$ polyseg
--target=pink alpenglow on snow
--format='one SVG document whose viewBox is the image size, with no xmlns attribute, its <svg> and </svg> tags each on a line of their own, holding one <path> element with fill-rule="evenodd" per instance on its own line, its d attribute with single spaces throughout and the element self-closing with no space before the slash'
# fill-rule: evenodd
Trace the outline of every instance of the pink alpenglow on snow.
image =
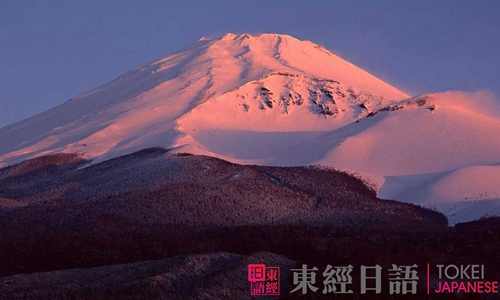
<svg viewBox="0 0 500 300">
<path fill-rule="evenodd" d="M 151 147 L 165 147 L 173 151 L 209 155 L 240 163 L 275 165 L 298 165 L 321 164 L 360 173 L 378 185 L 380 197 L 411 202 L 437 208 L 448 216 L 452 223 L 474 219 L 483 215 L 500 213 L 500 140 L 496 133 L 500 131 L 500 103 L 488 92 L 468 93 L 452 92 L 412 97 L 314 43 L 279 34 L 241 35 L 227 34 L 217 39 L 203 39 L 179 51 L 131 71 L 109 83 L 36 116 L 0 129 L 0 166 L 10 165 L 37 156 L 58 153 L 81 153 L 97 162 Z"/>
</svg>

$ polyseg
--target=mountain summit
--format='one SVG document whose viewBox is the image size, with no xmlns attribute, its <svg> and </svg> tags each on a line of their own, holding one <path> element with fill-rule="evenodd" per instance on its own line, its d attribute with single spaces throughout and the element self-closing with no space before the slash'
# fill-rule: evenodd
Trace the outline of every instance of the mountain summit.
<svg viewBox="0 0 500 300">
<path fill-rule="evenodd" d="M 131 71 L 107 84 L 43 113 L 0 130 L 0 165 L 6 165 L 42 155 L 63 152 L 78 152 L 102 160 L 133 152 L 148 147 L 159 146 L 168 148 L 181 147 L 206 152 L 193 135 L 196 130 L 204 130 L 202 122 L 210 123 L 210 128 L 284 132 L 330 130 L 349 123 L 383 106 L 409 96 L 312 42 L 299 40 L 287 35 L 265 34 L 254 36 L 247 34 L 236 35 L 228 33 L 217 39 L 202 39 L 186 48 Z M 190 122 L 194 117 L 198 123 Z"/>
<path fill-rule="evenodd" d="M 81 153 L 98 162 L 151 147 L 162 147 L 174 152 L 186 152 L 217 157 L 237 163 L 288 166 L 320 164 L 357 172 L 370 178 L 379 189 L 379 197 L 400 200 L 436 208 L 447 215 L 452 223 L 474 219 L 486 214 L 500 214 L 500 140 L 495 133 L 500 132 L 500 103 L 489 93 L 467 93 L 451 92 L 418 96 L 413 98 L 314 43 L 279 34 L 243 35 L 227 34 L 217 39 L 201 39 L 188 47 L 131 71 L 105 85 L 34 117 L 0 129 L 0 166 L 13 164 L 38 156 L 59 153 Z"/>
</svg>

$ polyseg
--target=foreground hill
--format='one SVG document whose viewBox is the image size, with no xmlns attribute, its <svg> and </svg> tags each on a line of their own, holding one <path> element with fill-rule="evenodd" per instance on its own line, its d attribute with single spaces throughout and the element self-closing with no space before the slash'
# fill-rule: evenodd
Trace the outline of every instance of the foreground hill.
<svg viewBox="0 0 500 300">
<path fill-rule="evenodd" d="M 200 156 L 169 154 L 166 149 L 152 148 L 97 164 L 93 164 L 77 155 L 62 154 L 37 158 L 0 170 L 0 195 L 5 213 L 1 222 L 19 232 L 21 227 L 31 234 L 44 230 L 90 230 L 113 218 L 138 227 L 144 225 L 159 226 L 173 225 L 218 227 L 252 225 L 288 225 L 309 224 L 314 226 L 347 224 L 361 227 L 442 226 L 447 224 L 445 218 L 441 215 L 410 204 L 377 199 L 374 191 L 359 180 L 345 173 L 316 167 L 274 167 L 237 165 L 215 158 Z M 38 222 L 44 226 L 21 226 L 24 218 L 31 222 Z M 377 224 L 370 223 L 376 219 Z"/>
<path fill-rule="evenodd" d="M 215 253 L 184 256 L 139 262 L 131 264 L 116 265 L 83 269 L 76 269 L 24 275 L 17 275 L 0 280 L 0 294 L 13 299 L 63 299 L 67 298 L 90 299 L 170 299 L 174 300 L 187 299 L 219 299 L 223 298 L 240 299 L 251 299 L 246 274 L 249 263 L 266 264 L 272 266 L 278 266 L 284 270 L 294 267 L 295 263 L 289 259 L 268 253 L 263 252 L 246 256 L 227 253 Z M 289 272 L 285 271 L 282 275 L 284 282 L 288 282 Z"/>
<path fill-rule="evenodd" d="M 238 165 L 211 157 L 174 154 L 160 148 L 153 148 L 95 164 L 78 155 L 62 154 L 41 157 L 0 169 L 0 256 L 4 262 L 0 269 L 0 294 L 9 299 L 245 299 L 250 297 L 246 269 L 247 263 L 263 263 L 282 267 L 282 297 L 296 299 L 297 295 L 288 294 L 292 285 L 290 270 L 305 263 L 323 270 L 327 264 L 355 265 L 354 278 L 359 278 L 358 266 L 378 264 L 387 269 L 393 263 L 407 265 L 418 264 L 419 278 L 425 278 L 425 263 L 486 264 L 488 279 L 500 278 L 499 244 L 500 233 L 497 219 L 489 219 L 448 227 L 444 215 L 411 204 L 377 199 L 374 191 L 358 179 L 342 172 L 316 167 L 279 167 Z M 416 299 L 429 299 L 421 285 Z M 312 299 L 332 296 L 318 293 L 308 296 Z M 359 291 L 359 282 L 354 282 L 353 288 Z"/>
<path fill-rule="evenodd" d="M 142 245 L 127 245 L 131 239 L 142 240 L 152 233 L 170 236 L 189 244 L 196 250 L 200 232 L 243 226 L 299 226 L 318 227 L 327 226 L 377 230 L 420 230 L 446 227 L 447 221 L 443 215 L 411 204 L 377 199 L 374 192 L 359 180 L 347 174 L 327 169 L 299 167 L 287 168 L 237 165 L 211 157 L 169 154 L 165 149 L 153 148 L 93 165 L 78 155 L 56 155 L 37 158 L 0 170 L 0 198 L 4 198 L 0 212 L 0 238 L 7 247 L 0 248 L 0 254 L 14 258 L 18 263 L 2 266 L 4 273 L 20 272 L 27 266 L 39 265 L 40 270 L 56 265 L 72 262 L 78 267 L 78 261 L 72 259 L 75 253 L 93 252 L 89 245 L 100 245 L 106 248 L 109 241 L 116 241 L 109 246 L 116 251 L 128 250 L 117 261 L 127 260 L 141 252 Z M 165 252 L 173 255 L 183 253 L 185 245 L 179 248 L 175 244 Z M 36 254 L 30 249 L 38 244 L 47 245 Z M 100 253 L 104 260 L 113 258 L 110 252 Z M 79 262 L 86 265 L 87 258 Z"/>
</svg>

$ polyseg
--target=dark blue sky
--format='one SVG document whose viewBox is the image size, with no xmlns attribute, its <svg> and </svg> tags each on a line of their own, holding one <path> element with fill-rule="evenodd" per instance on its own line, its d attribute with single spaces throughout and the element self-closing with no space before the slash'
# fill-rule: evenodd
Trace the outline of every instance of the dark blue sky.
<svg viewBox="0 0 500 300">
<path fill-rule="evenodd" d="M 227 32 L 242 33 L 286 33 L 301 39 L 307 39 L 324 46 L 346 59 L 410 94 L 417 94 L 449 90 L 466 90 L 489 89 L 500 95 L 500 1 L 446 1 L 334 1 L 330 0 L 316 1 L 277 0 L 261 1 L 144 1 L 124 0 L 110 1 L 102 0 L 68 1 L 0 0 L 0 127 L 23 119 L 43 111 L 103 84 L 129 70 L 190 44 L 202 36 L 216 37 Z"/>
</svg>

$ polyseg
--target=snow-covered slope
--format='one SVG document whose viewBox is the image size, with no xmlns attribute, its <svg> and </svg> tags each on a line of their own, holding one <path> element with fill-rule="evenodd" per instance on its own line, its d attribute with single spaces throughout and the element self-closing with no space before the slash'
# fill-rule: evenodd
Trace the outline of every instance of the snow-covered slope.
<svg viewBox="0 0 500 300">
<path fill-rule="evenodd" d="M 381 197 L 412 202 L 434 207 L 446 213 L 455 221 L 477 218 L 484 207 L 493 212 L 497 211 L 500 197 L 498 171 L 500 160 L 500 107 L 490 94 L 447 93 L 421 96 L 413 98 L 317 45 L 285 35 L 265 34 L 255 36 L 227 34 L 217 40 L 202 39 L 184 49 L 127 73 L 107 84 L 39 115 L 0 129 L 0 165 L 8 165 L 41 155 L 63 152 L 85 153 L 97 162 L 146 148 L 160 146 L 182 152 L 211 155 L 235 162 L 274 165 L 297 165 L 322 164 L 358 172 L 379 184 Z M 478 196 L 477 191 L 487 190 L 487 196 Z M 458 190 L 454 185 L 470 187 Z M 483 177 L 490 178 L 487 184 Z"/>
<path fill-rule="evenodd" d="M 485 215 L 500 215 L 500 133 L 500 102 L 488 93 L 469 93 L 449 92 L 438 94 L 421 96 L 400 102 L 358 122 L 330 132 L 320 137 L 315 142 L 301 147 L 315 149 L 317 154 L 314 163 L 325 164 L 356 171 L 369 177 L 380 186 L 379 197 L 404 201 L 435 208 L 448 216 L 451 223 L 473 220 Z M 287 157 L 278 159 L 277 164 L 287 164 L 290 156 L 289 152 Z M 324 141 L 336 144 L 326 146 Z"/>
<path fill-rule="evenodd" d="M 301 125 L 303 131 L 317 129 L 330 129 L 341 124 L 324 117 L 332 111 L 345 109 L 350 118 L 360 112 L 354 109 L 355 104 L 367 101 L 375 108 L 408 97 L 404 93 L 340 58 L 321 47 L 307 41 L 301 41 L 287 35 L 263 34 L 257 36 L 227 34 L 216 40 L 203 39 L 175 53 L 136 69 L 97 89 L 73 99 L 46 112 L 0 130 L 0 164 L 11 164 L 31 157 L 58 152 L 82 152 L 101 160 L 153 146 L 173 147 L 184 145 L 179 139 L 190 137 L 190 132 L 184 132 L 178 120 L 198 106 L 214 102 L 221 113 L 230 114 L 242 113 L 248 106 L 248 114 L 240 114 L 241 120 L 227 120 L 228 125 L 236 123 L 249 125 L 264 118 L 269 125 L 275 122 L 268 115 L 278 116 L 288 110 L 291 116 L 282 125 L 286 127 L 305 118 L 310 123 Z M 342 101 L 337 108 L 332 99 L 338 100 L 337 93 L 342 95 Z M 264 88 L 271 90 L 266 96 Z M 296 130 L 283 128 L 283 132 Z M 280 99 L 289 95 L 289 99 Z M 311 116 L 299 116 L 303 113 Z"/>
<path fill-rule="evenodd" d="M 323 126 L 329 121 L 319 122 L 316 129 L 300 125 L 311 124 L 310 114 L 301 114 L 299 123 L 289 124 L 277 127 L 288 121 L 283 115 L 270 113 L 268 119 L 255 111 L 257 121 L 249 124 L 234 122 L 243 118 L 236 108 L 233 115 L 225 115 L 216 102 L 200 107 L 180 120 L 181 128 L 192 133 L 184 138 L 194 153 L 208 153 L 238 162 L 277 165 L 300 165 L 321 164 L 356 172 L 367 178 L 379 187 L 379 197 L 398 200 L 435 208 L 448 216 L 451 223 L 473 220 L 485 215 L 500 215 L 500 137 L 500 103 L 490 94 L 484 92 L 472 93 L 448 92 L 411 98 L 374 110 L 367 114 L 356 115 L 357 120 L 341 127 L 328 130 Z M 327 120 L 343 123 L 345 115 L 333 116 Z"/>
</svg>

